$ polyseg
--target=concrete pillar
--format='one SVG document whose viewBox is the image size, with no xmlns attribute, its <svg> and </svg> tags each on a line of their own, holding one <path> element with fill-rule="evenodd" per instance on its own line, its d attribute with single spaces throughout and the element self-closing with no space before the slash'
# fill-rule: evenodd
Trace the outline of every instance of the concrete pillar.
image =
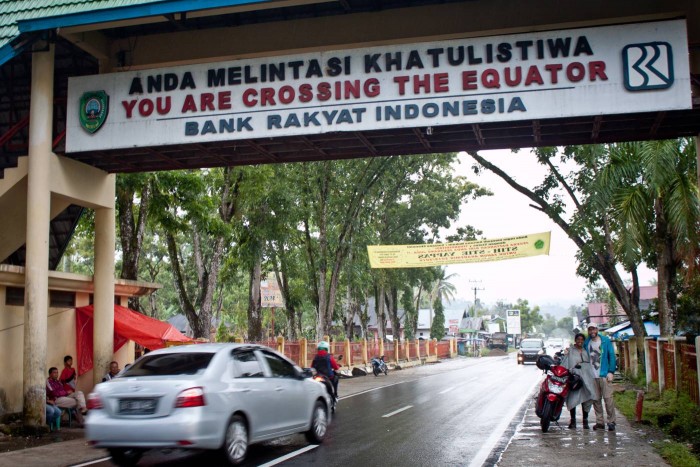
<svg viewBox="0 0 700 467">
<path fill-rule="evenodd" d="M 433 343 L 433 348 L 435 357 L 439 356 L 438 355 L 438 341 L 435 337 L 432 341 Z"/>
<path fill-rule="evenodd" d="M 113 358 L 114 348 L 114 264 L 115 242 L 115 208 L 97 208 L 95 212 L 95 230 L 94 253 L 95 259 L 94 288 L 93 355 L 94 370 L 93 375 L 93 383 L 98 384 L 107 370 L 110 362 Z M 112 190 L 112 199 L 114 199 L 115 175 L 108 175 L 111 186 L 105 188 Z"/>
<path fill-rule="evenodd" d="M 285 338 L 282 336 L 278 336 L 276 340 L 277 342 L 277 348 L 276 350 L 280 353 L 284 355 L 284 350 Z"/>
<path fill-rule="evenodd" d="M 234 342 L 237 343 L 244 343 L 244 339 L 240 337 L 236 337 L 238 338 L 234 338 Z"/>
<path fill-rule="evenodd" d="M 410 353 L 411 355 L 410 348 L 410 342 L 407 338 L 404 343 L 405 355 L 406 361 L 410 361 Z"/>
<path fill-rule="evenodd" d="M 342 366 L 346 366 L 351 367 L 352 365 L 352 358 L 350 341 L 347 337 L 344 342 L 344 350 L 345 354 L 344 358 L 347 363 L 345 364 L 347 365 L 340 365 Z"/>
<path fill-rule="evenodd" d="M 303 368 L 307 368 L 308 366 L 308 361 L 307 357 L 308 345 L 307 340 L 306 338 L 302 338 L 298 341 L 300 342 L 300 350 L 299 365 Z"/>
<path fill-rule="evenodd" d="M 32 59 L 31 92 L 28 161 L 26 247 L 25 278 L 24 342 L 23 355 L 23 418 L 25 425 L 36 427 L 45 424 L 45 388 L 47 376 L 46 360 L 47 351 L 48 277 L 50 206 L 51 202 L 49 170 L 52 154 L 53 94 L 54 62 L 54 48 L 52 44 L 47 51 L 33 52 Z"/>
<path fill-rule="evenodd" d="M 648 389 L 652 381 L 652 372 L 650 358 L 650 352 L 649 343 L 652 338 L 647 337 L 644 341 L 645 368 L 646 381 L 646 385 L 647 389 Z"/>
<path fill-rule="evenodd" d="M 686 342 L 686 337 L 676 337 L 672 339 L 674 354 L 674 377 L 675 389 L 677 392 L 681 390 L 682 376 L 681 371 L 682 373 L 682 362 L 681 345 L 679 344 Z"/>
<path fill-rule="evenodd" d="M 637 378 L 638 376 L 638 363 L 637 342 L 635 338 L 633 338 L 627 341 L 628 345 L 629 355 L 630 369 L 632 377 Z"/>
<path fill-rule="evenodd" d="M 383 339 L 379 341 L 379 352 L 380 356 L 384 356 L 384 343 Z"/>
<path fill-rule="evenodd" d="M 394 343 L 394 359 L 397 364 L 399 362 L 400 352 L 400 342 L 399 340 L 395 340 Z"/>
<path fill-rule="evenodd" d="M 367 366 L 369 361 L 368 358 L 368 346 L 367 339 L 363 339 L 362 344 L 362 362 L 364 366 Z"/>
<path fill-rule="evenodd" d="M 658 377 L 659 379 L 658 384 L 660 393 L 664 391 L 665 387 L 665 371 L 663 358 L 664 356 L 664 351 L 663 346 L 667 340 L 664 338 L 659 338 L 657 341 L 657 355 Z"/>
<path fill-rule="evenodd" d="M 413 342 L 415 342 L 415 347 L 417 359 L 419 360 L 421 359 L 420 348 L 420 340 L 417 339 Z"/>
</svg>

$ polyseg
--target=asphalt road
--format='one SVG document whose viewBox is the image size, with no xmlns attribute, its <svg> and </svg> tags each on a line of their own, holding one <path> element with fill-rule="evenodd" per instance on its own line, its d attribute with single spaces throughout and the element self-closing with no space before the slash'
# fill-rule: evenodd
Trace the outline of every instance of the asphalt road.
<svg viewBox="0 0 700 467">
<path fill-rule="evenodd" d="M 522 409 L 542 375 L 533 365 L 517 365 L 511 356 L 448 361 L 426 370 L 390 372 L 389 376 L 361 378 L 362 387 L 354 386 L 355 393 L 341 398 L 325 442 L 321 446 L 309 445 L 302 435 L 290 437 L 251 447 L 245 465 L 251 466 L 292 465 L 354 466 L 391 465 L 460 465 L 471 466 L 492 465 L 494 449 L 505 446 L 515 426 L 522 418 Z M 141 461 L 139 466 L 223 465 L 215 455 L 204 453 L 192 454 L 177 452 L 148 452 Z M 89 465 L 111 465 L 107 460 Z"/>
</svg>

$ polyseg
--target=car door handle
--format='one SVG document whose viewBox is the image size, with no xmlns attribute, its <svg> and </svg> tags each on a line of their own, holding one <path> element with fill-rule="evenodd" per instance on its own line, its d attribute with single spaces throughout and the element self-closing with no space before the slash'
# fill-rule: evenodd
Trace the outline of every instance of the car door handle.
<svg viewBox="0 0 700 467">
<path fill-rule="evenodd" d="M 239 389 L 238 392 L 241 392 L 246 393 L 251 392 L 251 389 L 249 388 L 241 388 L 243 389 Z"/>
<path fill-rule="evenodd" d="M 282 391 L 285 389 L 282 387 L 277 387 L 276 386 L 275 391 Z"/>
</svg>

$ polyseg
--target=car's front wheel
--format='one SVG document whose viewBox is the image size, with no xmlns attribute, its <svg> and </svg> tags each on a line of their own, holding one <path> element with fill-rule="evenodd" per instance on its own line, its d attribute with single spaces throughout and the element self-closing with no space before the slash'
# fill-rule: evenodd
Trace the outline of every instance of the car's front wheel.
<svg viewBox="0 0 700 467">
<path fill-rule="evenodd" d="M 326 406 L 321 401 L 317 401 L 314 406 L 312 416 L 310 429 L 305 434 L 308 441 L 314 444 L 318 444 L 322 443 L 326 435 L 328 424 L 328 414 Z"/>
<path fill-rule="evenodd" d="M 239 415 L 234 415 L 231 419 L 227 427 L 223 449 L 226 460 L 232 465 L 237 465 L 243 462 L 247 453 L 248 445 L 248 430 L 244 419 Z"/>
<path fill-rule="evenodd" d="M 119 448 L 110 448 L 109 452 L 112 462 L 118 466 L 123 467 L 129 467 L 137 465 L 143 454 L 143 451 L 137 449 Z"/>
</svg>

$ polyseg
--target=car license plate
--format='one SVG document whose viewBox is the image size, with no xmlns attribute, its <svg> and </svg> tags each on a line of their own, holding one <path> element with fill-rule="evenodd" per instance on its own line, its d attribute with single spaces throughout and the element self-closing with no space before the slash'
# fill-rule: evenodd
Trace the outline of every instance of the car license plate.
<svg viewBox="0 0 700 467">
<path fill-rule="evenodd" d="M 157 404 L 157 399 L 121 399 L 119 402 L 119 414 L 154 414 Z"/>
</svg>

